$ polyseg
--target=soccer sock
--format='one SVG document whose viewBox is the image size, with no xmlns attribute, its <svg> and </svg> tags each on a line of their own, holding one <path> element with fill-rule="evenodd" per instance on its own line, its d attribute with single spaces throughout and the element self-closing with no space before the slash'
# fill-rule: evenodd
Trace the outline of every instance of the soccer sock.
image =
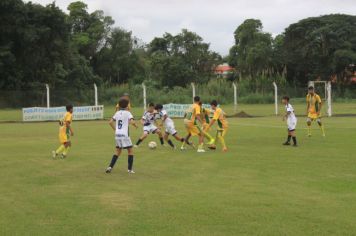
<svg viewBox="0 0 356 236">
<path fill-rule="evenodd" d="M 134 156 L 132 155 L 128 155 L 128 170 L 132 170 L 133 166 Z"/>
<path fill-rule="evenodd" d="M 58 154 L 59 154 L 63 152 L 65 148 L 65 147 L 66 146 L 62 145 L 55 151 L 57 155 Z"/>
<path fill-rule="evenodd" d="M 308 125 L 308 135 L 311 135 L 311 125 Z"/>
<path fill-rule="evenodd" d="M 71 146 L 69 146 L 65 148 L 63 152 L 63 155 L 66 156 L 68 154 L 70 147 Z"/>
<path fill-rule="evenodd" d="M 291 135 L 288 135 L 287 139 L 287 143 L 290 143 L 291 139 Z"/>
<path fill-rule="evenodd" d="M 136 144 L 137 146 L 141 144 L 140 143 L 144 140 L 140 139 L 139 139 Z"/>
<path fill-rule="evenodd" d="M 170 139 L 167 141 L 169 145 L 173 148 L 175 147 L 172 141 Z"/>
<path fill-rule="evenodd" d="M 206 137 L 210 140 L 209 141 L 213 139 L 213 138 L 209 133 L 204 131 L 203 133 L 205 137 Z"/>
<path fill-rule="evenodd" d="M 118 158 L 118 156 L 117 155 L 113 155 L 111 162 L 109 166 L 112 168 L 113 168 Z"/>
<path fill-rule="evenodd" d="M 164 140 L 163 137 L 160 137 L 159 139 L 162 146 L 164 144 Z"/>
<path fill-rule="evenodd" d="M 225 142 L 224 137 L 220 136 L 218 137 L 224 149 L 225 147 L 226 149 L 226 145 Z"/>
<path fill-rule="evenodd" d="M 322 132 L 323 136 L 325 136 L 325 132 L 324 127 L 322 124 L 319 124 L 320 128 Z"/>
<path fill-rule="evenodd" d="M 203 149 L 203 145 L 204 145 L 202 142 L 200 145 L 199 143 L 198 149 Z"/>
<path fill-rule="evenodd" d="M 297 145 L 297 141 L 296 137 L 292 137 L 294 145 Z"/>
</svg>

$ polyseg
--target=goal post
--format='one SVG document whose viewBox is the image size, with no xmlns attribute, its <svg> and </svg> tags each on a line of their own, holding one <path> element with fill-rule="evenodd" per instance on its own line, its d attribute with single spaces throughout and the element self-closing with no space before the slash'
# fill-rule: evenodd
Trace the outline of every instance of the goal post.
<svg viewBox="0 0 356 236">
<path fill-rule="evenodd" d="M 324 97 L 323 95 L 325 102 L 326 100 L 327 108 L 327 114 L 330 118 L 332 115 L 332 89 L 331 82 L 329 81 L 309 81 L 308 83 L 308 87 L 313 86 L 315 89 L 315 86 L 320 84 L 321 85 L 325 88 L 323 88 L 324 92 Z"/>
</svg>

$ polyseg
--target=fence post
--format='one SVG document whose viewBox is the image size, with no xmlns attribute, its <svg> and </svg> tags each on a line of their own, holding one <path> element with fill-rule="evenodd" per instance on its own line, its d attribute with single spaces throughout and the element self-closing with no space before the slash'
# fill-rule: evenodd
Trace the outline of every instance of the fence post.
<svg viewBox="0 0 356 236">
<path fill-rule="evenodd" d="M 332 115 L 332 107 L 331 102 L 332 104 L 331 95 L 332 86 L 331 88 L 331 82 L 329 82 L 331 81 L 327 82 L 327 94 L 328 110 L 328 116 L 331 117 Z"/>
<path fill-rule="evenodd" d="M 50 94 L 49 85 L 47 84 L 45 84 L 46 88 L 46 92 L 47 96 L 46 94 L 47 98 L 47 108 L 51 107 L 50 106 Z"/>
<path fill-rule="evenodd" d="M 275 114 L 277 117 L 278 113 L 278 88 L 276 83 L 274 81 L 273 84 L 274 88 L 275 102 Z"/>
<path fill-rule="evenodd" d="M 234 113 L 238 112 L 237 111 L 237 86 L 233 81 L 234 96 Z"/>
<path fill-rule="evenodd" d="M 95 106 L 98 106 L 98 93 L 97 86 L 94 82 L 94 86 L 95 100 Z"/>
<path fill-rule="evenodd" d="M 146 87 L 144 83 L 142 83 L 143 93 L 143 103 L 144 107 L 142 108 L 145 110 L 147 106 L 146 101 Z"/>
<path fill-rule="evenodd" d="M 196 95 L 195 85 L 192 81 L 191 85 L 192 89 L 193 102 L 194 102 L 194 98 Z"/>
</svg>

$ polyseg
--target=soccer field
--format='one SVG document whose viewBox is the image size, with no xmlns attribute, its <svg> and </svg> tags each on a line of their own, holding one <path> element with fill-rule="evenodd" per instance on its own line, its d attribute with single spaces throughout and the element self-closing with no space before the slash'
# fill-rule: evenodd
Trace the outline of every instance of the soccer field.
<svg viewBox="0 0 356 236">
<path fill-rule="evenodd" d="M 54 123 L 0 123 L 0 235 L 235 235 L 239 234 L 260 235 L 351 235 L 356 233 L 356 117 L 343 117 L 325 118 L 326 138 L 322 137 L 315 124 L 312 138 L 306 137 L 305 118 L 300 117 L 297 132 L 299 148 L 281 146 L 286 137 L 286 127 L 279 117 L 270 116 L 254 118 L 229 118 L 230 128 L 226 138 L 229 152 L 223 154 L 220 150 L 197 154 L 194 150 L 183 151 L 159 147 L 155 150 L 148 150 L 147 143 L 152 140 L 158 142 L 157 136 L 150 136 L 135 152 L 134 175 L 127 175 L 127 154 L 121 156 L 111 175 L 104 173 L 114 151 L 113 133 L 107 121 L 73 122 L 75 134 L 72 140 L 73 146 L 66 160 L 52 160 L 50 152 L 57 147 L 58 124 Z M 132 140 L 136 141 L 142 131 L 140 126 L 139 130 L 131 129 Z M 183 135 L 183 120 L 175 120 L 177 128 Z"/>
</svg>

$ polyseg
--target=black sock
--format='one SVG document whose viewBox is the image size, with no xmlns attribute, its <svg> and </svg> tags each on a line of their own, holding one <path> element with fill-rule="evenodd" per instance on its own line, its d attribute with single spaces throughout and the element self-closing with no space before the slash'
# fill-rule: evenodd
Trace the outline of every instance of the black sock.
<svg viewBox="0 0 356 236">
<path fill-rule="evenodd" d="M 180 141 L 183 142 L 186 140 L 183 138 L 181 138 Z"/>
<path fill-rule="evenodd" d="M 118 158 L 118 156 L 117 155 L 113 155 L 111 162 L 109 166 L 112 168 L 113 168 Z"/>
<path fill-rule="evenodd" d="M 172 141 L 170 140 L 167 141 L 170 146 L 174 148 L 175 147 Z"/>
<path fill-rule="evenodd" d="M 160 137 L 160 139 L 159 137 L 161 145 L 165 144 L 164 143 L 164 139 Z"/>
<path fill-rule="evenodd" d="M 136 144 L 137 146 L 144 140 L 141 139 L 139 139 Z"/>
<path fill-rule="evenodd" d="M 291 139 L 291 135 L 288 135 L 287 139 L 287 143 L 290 143 Z"/>
<path fill-rule="evenodd" d="M 296 137 L 292 137 L 294 145 L 297 145 L 297 142 Z"/>
<path fill-rule="evenodd" d="M 134 156 L 132 155 L 128 155 L 128 170 L 132 170 L 133 166 Z"/>
</svg>

